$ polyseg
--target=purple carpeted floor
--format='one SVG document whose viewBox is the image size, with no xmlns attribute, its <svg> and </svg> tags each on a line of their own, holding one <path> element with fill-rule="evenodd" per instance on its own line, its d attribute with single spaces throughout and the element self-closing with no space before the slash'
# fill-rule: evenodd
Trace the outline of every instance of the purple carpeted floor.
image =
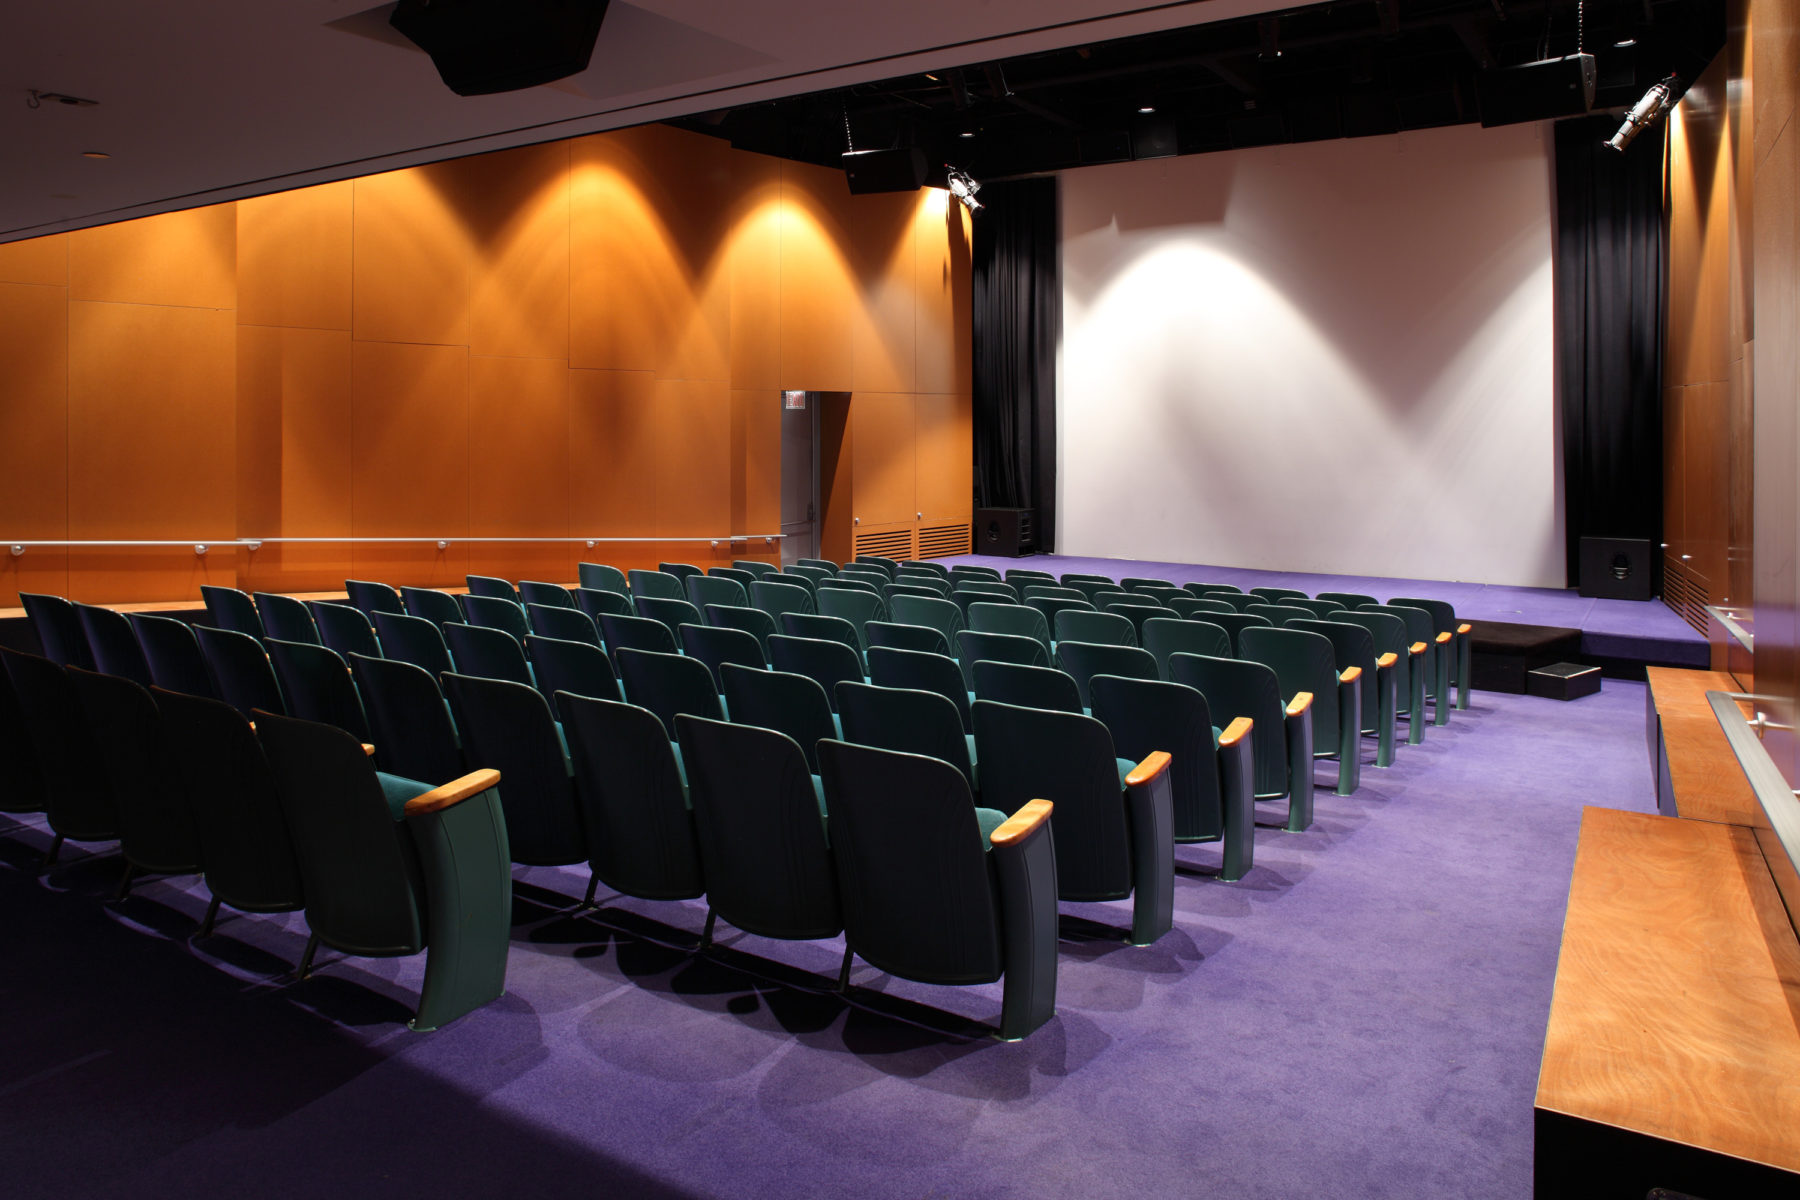
<svg viewBox="0 0 1800 1200">
<path fill-rule="evenodd" d="M 1124 925 L 1126 906 L 1066 906 L 1057 1018 L 1022 1044 L 961 1037 L 961 1018 L 994 1019 L 999 988 L 945 989 L 903 984 L 859 965 L 850 1007 L 824 989 L 840 947 L 766 942 L 727 931 L 721 956 L 703 960 L 679 946 L 701 928 L 701 905 L 610 902 L 597 920 L 568 916 L 586 881 L 579 871 L 522 870 L 507 997 L 435 1034 L 404 1029 L 421 961 L 335 960 L 304 985 L 280 979 L 305 942 L 299 918 L 230 917 L 208 943 L 189 942 L 205 896 L 191 881 L 150 882 L 116 909 L 100 903 L 117 878 L 117 856 L 80 853 L 40 880 L 28 870 L 48 842 L 41 820 L 0 821 L 0 1146 L 8 1196 L 250 1196 L 929 1197 L 1180 1195 L 1521 1198 L 1530 1194 L 1533 1095 L 1581 806 L 1652 809 L 1640 685 L 1608 679 L 1601 694 L 1570 703 L 1488 693 L 1345 799 L 1320 788 L 1315 826 L 1304 835 L 1259 829 L 1256 870 L 1238 885 L 1191 873 L 1177 878 L 1175 930 L 1148 949 L 1106 941 L 1080 919 Z M 1217 863 L 1216 848 L 1190 847 L 1177 859 L 1202 869 Z"/>
<path fill-rule="evenodd" d="M 1627 601 L 1579 596 L 1575 590 L 1364 576 L 1346 576 L 1053 555 L 1012 558 L 971 555 L 939 560 L 945 564 L 974 563 L 1003 570 L 1013 566 L 1056 573 L 1093 573 L 1115 578 L 1131 574 L 1166 579 L 1177 584 L 1204 581 L 1232 585 L 1244 590 L 1260 586 L 1291 587 L 1313 594 L 1326 589 L 1372 594 L 1383 600 L 1396 596 L 1415 596 L 1451 602 L 1461 619 L 1558 626 L 1582 630 L 1584 653 L 1705 669 L 1711 655 L 1705 638 L 1660 601 Z"/>
</svg>

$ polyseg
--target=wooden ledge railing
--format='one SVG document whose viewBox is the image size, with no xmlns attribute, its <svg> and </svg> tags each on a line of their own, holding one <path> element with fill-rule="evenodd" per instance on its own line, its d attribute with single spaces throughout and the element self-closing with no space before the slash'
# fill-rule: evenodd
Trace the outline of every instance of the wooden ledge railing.
<svg viewBox="0 0 1800 1200">
<path fill-rule="evenodd" d="M 8 545 L 13 557 L 22 556 L 29 548 L 160 548 L 189 547 L 196 556 L 203 556 L 216 547 L 244 548 L 254 552 L 266 545 L 297 544 L 433 544 L 442 551 L 457 543 L 527 544 L 531 543 L 582 544 L 589 550 L 603 544 L 646 543 L 708 543 L 715 548 L 723 544 L 760 540 L 770 545 L 789 535 L 774 533 L 652 537 L 483 537 L 466 536 L 446 537 L 292 537 L 167 540 L 80 540 L 0 539 L 0 544 Z"/>
</svg>

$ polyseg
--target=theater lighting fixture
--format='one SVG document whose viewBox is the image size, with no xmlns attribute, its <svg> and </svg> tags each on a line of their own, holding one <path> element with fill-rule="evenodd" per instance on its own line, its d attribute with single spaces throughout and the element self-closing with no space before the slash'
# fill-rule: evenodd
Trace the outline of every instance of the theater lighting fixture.
<svg viewBox="0 0 1800 1200">
<path fill-rule="evenodd" d="M 948 189 L 972 213 L 980 211 L 983 206 L 976 196 L 982 186 L 965 171 L 946 164 Z"/>
<path fill-rule="evenodd" d="M 1626 116 L 1620 128 L 1606 143 L 1612 148 L 1622 152 L 1639 133 L 1673 107 L 1678 78 L 1674 74 L 1652 86 Z"/>
</svg>

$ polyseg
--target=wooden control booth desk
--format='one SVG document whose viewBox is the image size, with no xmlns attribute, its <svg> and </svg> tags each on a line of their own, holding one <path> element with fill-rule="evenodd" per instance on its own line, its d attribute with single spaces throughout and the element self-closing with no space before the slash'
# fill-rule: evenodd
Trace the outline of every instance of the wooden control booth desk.
<svg viewBox="0 0 1800 1200">
<path fill-rule="evenodd" d="M 1756 1196 L 1800 1196 L 1800 944 L 1756 833 L 1763 813 L 1704 697 L 1707 690 L 1736 690 L 1727 675 L 1651 669 L 1651 731 L 1660 793 L 1666 781 L 1677 816 L 1653 816 L 1591 807 L 1584 811 L 1535 1106 L 1535 1189 L 1538 1197 L 1643 1198 L 1654 1187 L 1668 1188 L 1710 1200 Z"/>
</svg>

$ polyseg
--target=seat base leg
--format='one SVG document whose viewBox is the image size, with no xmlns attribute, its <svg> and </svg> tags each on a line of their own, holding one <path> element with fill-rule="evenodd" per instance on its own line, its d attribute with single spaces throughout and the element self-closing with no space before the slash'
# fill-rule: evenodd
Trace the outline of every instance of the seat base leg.
<svg viewBox="0 0 1800 1200">
<path fill-rule="evenodd" d="M 854 955 L 854 951 L 847 946 L 837 982 L 837 991 L 842 992 L 847 992 Z"/>
<path fill-rule="evenodd" d="M 40 872 L 47 870 L 55 863 L 66 838 L 60 834 L 56 834 L 39 868 Z"/>
<path fill-rule="evenodd" d="M 296 979 L 301 980 L 307 979 L 311 973 L 316 952 L 320 940 L 318 933 L 313 933 L 309 939 L 296 973 Z"/>
<path fill-rule="evenodd" d="M 591 874 L 584 898 L 580 907 L 585 910 L 594 908 L 594 899 L 599 881 L 597 875 Z"/>
<path fill-rule="evenodd" d="M 221 902 L 221 898 L 215 894 L 211 900 L 197 936 L 201 938 L 208 937 L 212 934 Z"/>
<path fill-rule="evenodd" d="M 128 861 L 125 864 L 120 882 L 111 899 L 111 903 L 120 903 L 128 897 L 134 879 L 137 873 L 135 866 Z"/>
<path fill-rule="evenodd" d="M 716 911 L 709 905 L 704 927 L 700 941 L 699 948 L 704 951 L 711 946 L 713 938 L 716 919 Z"/>
</svg>

